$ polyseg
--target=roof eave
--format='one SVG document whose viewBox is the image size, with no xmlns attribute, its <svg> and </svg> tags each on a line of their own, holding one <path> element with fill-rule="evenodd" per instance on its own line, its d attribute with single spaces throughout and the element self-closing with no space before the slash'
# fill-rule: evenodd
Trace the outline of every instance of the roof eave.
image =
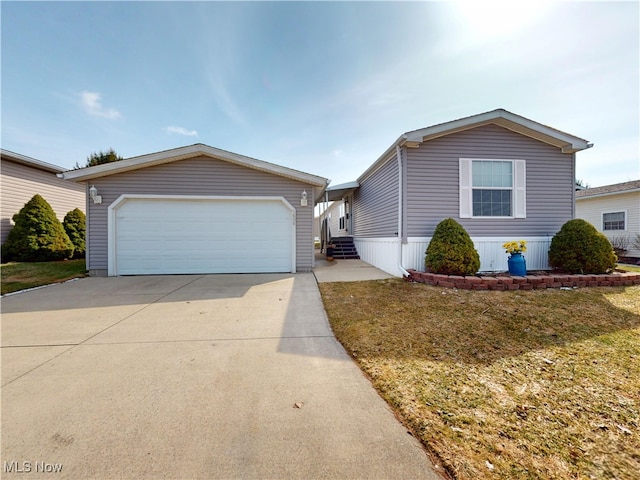
<svg viewBox="0 0 640 480">
<path fill-rule="evenodd" d="M 428 127 L 410 132 L 406 134 L 408 140 L 423 142 L 462 131 L 490 124 L 494 124 L 559 148 L 564 153 L 573 153 L 590 148 L 594 145 L 586 140 L 536 122 L 502 109 L 492 111 Z"/>
<path fill-rule="evenodd" d="M 61 167 L 55 165 L 20 154 L 6 150 L 0 148 L 0 155 L 5 158 L 12 161 L 35 168 L 52 173 L 58 174 L 65 170 Z"/>
<path fill-rule="evenodd" d="M 366 171 L 357 178 L 357 182 L 361 183 L 364 178 L 365 178 L 376 170 L 392 156 L 395 152 L 396 147 L 401 146 L 409 142 L 407 134 L 403 134 L 380 156 L 378 158 Z"/>
<path fill-rule="evenodd" d="M 588 195 L 579 195 L 581 196 L 576 195 L 576 201 L 580 200 L 584 200 L 602 197 L 609 196 L 627 194 L 631 193 L 640 192 L 640 188 L 632 188 L 634 189 L 621 190 L 608 192 L 596 193 Z M 582 190 L 585 191 L 587 190 Z"/>
<path fill-rule="evenodd" d="M 420 144 L 436 138 L 489 124 L 495 124 L 515 132 L 554 146 L 560 149 L 564 153 L 573 153 L 590 148 L 594 145 L 586 140 L 536 122 L 502 109 L 491 111 L 404 133 L 358 178 L 358 183 L 375 171 L 392 156 L 398 146 L 416 147 Z"/>
<path fill-rule="evenodd" d="M 327 187 L 326 191 L 327 193 L 328 201 L 334 201 L 339 200 L 350 194 L 357 189 L 360 185 L 358 181 L 353 181 L 346 183 Z"/>
<path fill-rule="evenodd" d="M 66 179 L 82 182 L 106 176 L 182 160 L 199 156 L 205 156 L 218 159 L 239 165 L 292 179 L 315 186 L 324 188 L 328 183 L 328 179 L 296 170 L 219 149 L 201 144 L 196 144 L 190 146 L 134 157 L 116 162 L 64 172 L 61 176 Z"/>
</svg>

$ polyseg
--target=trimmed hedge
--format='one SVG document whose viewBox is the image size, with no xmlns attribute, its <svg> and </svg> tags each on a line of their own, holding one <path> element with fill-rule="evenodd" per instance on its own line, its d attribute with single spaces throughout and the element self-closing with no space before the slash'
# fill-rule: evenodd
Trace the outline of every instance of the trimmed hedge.
<svg viewBox="0 0 640 480">
<path fill-rule="evenodd" d="M 86 216 L 80 209 L 77 208 L 67 213 L 63 221 L 63 226 L 66 232 L 74 246 L 74 251 L 73 258 L 84 258 L 86 251 L 86 236 L 85 232 L 86 228 Z"/>
<path fill-rule="evenodd" d="M 21 261 L 26 262 L 62 260 L 73 257 L 74 246 L 48 202 L 37 193 L 20 211 L 12 217 L 15 224 L 8 234 L 7 240 L 2 247 L 2 261 Z"/>
<path fill-rule="evenodd" d="M 573 273 L 590 274 L 603 274 L 613 270 L 617 262 L 617 257 L 610 242 L 606 236 L 600 232 L 590 223 L 582 219 L 576 219 L 566 222 L 552 240 L 549 252 L 549 262 L 552 267 Z"/>
<path fill-rule="evenodd" d="M 453 275 L 473 275 L 480 269 L 480 262 L 479 255 L 470 237 L 464 228 L 452 218 L 447 218 L 440 222 L 435 229 L 434 234 L 426 250 L 425 265 L 432 272 L 440 274 Z"/>
</svg>

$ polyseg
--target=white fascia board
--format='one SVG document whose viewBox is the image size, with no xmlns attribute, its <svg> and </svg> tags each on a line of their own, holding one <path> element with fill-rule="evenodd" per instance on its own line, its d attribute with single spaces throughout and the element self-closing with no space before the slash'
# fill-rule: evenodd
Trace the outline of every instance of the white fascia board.
<svg viewBox="0 0 640 480">
<path fill-rule="evenodd" d="M 493 123 L 512 130 L 518 133 L 530 136 L 546 143 L 550 143 L 557 147 L 562 149 L 563 153 L 572 153 L 592 147 L 588 141 L 507 111 L 503 109 L 499 109 L 440 124 L 406 133 L 408 141 L 420 142 L 487 124 Z"/>
<path fill-rule="evenodd" d="M 358 178 L 358 183 L 374 172 L 394 155 L 397 146 L 405 146 L 409 148 L 414 148 L 429 140 L 479 126 L 493 123 L 512 130 L 519 133 L 553 145 L 561 149 L 563 153 L 572 153 L 590 148 L 594 145 L 586 140 L 536 122 L 502 109 L 491 111 L 463 118 L 404 133 Z"/>
<path fill-rule="evenodd" d="M 149 166 L 158 165 L 197 156 L 199 149 L 197 144 L 189 146 L 125 159 L 120 161 L 104 164 L 63 172 L 60 176 L 63 178 L 80 182 L 102 177 L 118 173 L 135 170 Z"/>
<path fill-rule="evenodd" d="M 353 182 L 349 182 L 333 186 L 334 185 L 331 185 L 325 190 L 330 191 L 345 189 L 350 189 L 359 187 L 359 183 L 356 181 L 351 181 Z"/>
<path fill-rule="evenodd" d="M 57 174 L 64 171 L 65 169 L 59 166 L 55 165 L 42 161 L 20 154 L 6 150 L 0 148 L 0 155 L 5 158 L 14 162 L 26 165 L 43 170 L 49 172 Z"/>
<path fill-rule="evenodd" d="M 584 200 L 588 200 L 598 198 L 609 196 L 620 195 L 632 193 L 640 192 L 640 188 L 634 188 L 632 189 L 615 191 L 613 192 L 608 192 L 598 193 L 586 196 L 579 196 L 581 197 L 576 196 L 576 202 Z"/>
<path fill-rule="evenodd" d="M 202 144 L 196 144 L 190 146 L 134 157 L 116 162 L 64 172 L 61 177 L 79 182 L 101 177 L 161 164 L 177 161 L 202 155 L 211 157 L 250 168 L 285 177 L 315 186 L 324 188 L 328 183 L 328 179 L 296 170 L 219 149 Z"/>
<path fill-rule="evenodd" d="M 210 156 L 248 167 L 289 178 L 320 187 L 326 187 L 330 181 L 326 178 L 322 177 L 275 164 L 234 153 L 203 145 L 200 145 L 204 148 L 204 153 L 208 153 Z"/>
<path fill-rule="evenodd" d="M 358 177 L 357 181 L 359 184 L 368 176 L 373 173 L 390 159 L 394 155 L 396 154 L 396 147 L 406 145 L 404 144 L 413 141 L 408 138 L 407 134 L 402 134 L 396 141 L 362 174 Z"/>
</svg>

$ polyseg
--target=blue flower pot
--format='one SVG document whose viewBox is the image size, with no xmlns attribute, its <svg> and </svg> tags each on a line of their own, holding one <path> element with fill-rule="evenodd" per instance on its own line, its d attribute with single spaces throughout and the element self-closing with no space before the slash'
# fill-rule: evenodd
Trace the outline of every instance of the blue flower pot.
<svg viewBox="0 0 640 480">
<path fill-rule="evenodd" d="M 523 257 L 521 253 L 513 253 L 508 259 L 508 269 L 510 274 L 516 276 L 526 276 L 526 261 L 524 257 Z"/>
</svg>

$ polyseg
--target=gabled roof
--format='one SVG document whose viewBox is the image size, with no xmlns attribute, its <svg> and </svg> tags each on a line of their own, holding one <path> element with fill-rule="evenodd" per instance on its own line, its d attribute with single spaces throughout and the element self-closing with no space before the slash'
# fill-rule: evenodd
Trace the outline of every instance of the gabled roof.
<svg viewBox="0 0 640 480">
<path fill-rule="evenodd" d="M 397 146 L 417 147 L 421 143 L 448 135 L 490 124 L 494 124 L 559 148 L 564 153 L 572 153 L 590 148 L 594 145 L 586 140 L 542 124 L 502 109 L 497 109 L 491 111 L 447 122 L 412 131 L 407 132 L 400 136 L 371 167 L 360 176 L 358 180 L 362 179 L 372 172 L 392 154 Z"/>
<path fill-rule="evenodd" d="M 4 149 L 0 149 L 0 156 L 4 159 L 8 159 L 14 162 L 18 163 L 42 170 L 48 172 L 57 174 L 64 171 L 65 169 L 61 167 L 20 154 L 9 151 Z"/>
<path fill-rule="evenodd" d="M 192 145 L 130 158 L 116 162 L 67 171 L 59 175 L 62 178 L 79 182 L 95 179 L 115 174 L 202 156 L 218 159 L 249 168 L 284 177 L 324 188 L 328 184 L 328 179 L 296 170 L 219 149 L 202 144 Z"/>
<path fill-rule="evenodd" d="M 628 193 L 636 191 L 640 191 L 640 180 L 632 181 L 598 187 L 584 189 L 576 192 L 576 199 L 617 194 Z"/>
<path fill-rule="evenodd" d="M 408 142 L 423 142 L 446 135 L 489 124 L 494 124 L 518 133 L 552 145 L 561 149 L 563 153 L 572 153 L 589 148 L 593 145 L 586 140 L 572 135 L 512 113 L 503 109 L 497 109 L 492 111 L 479 114 L 405 133 Z"/>
</svg>

